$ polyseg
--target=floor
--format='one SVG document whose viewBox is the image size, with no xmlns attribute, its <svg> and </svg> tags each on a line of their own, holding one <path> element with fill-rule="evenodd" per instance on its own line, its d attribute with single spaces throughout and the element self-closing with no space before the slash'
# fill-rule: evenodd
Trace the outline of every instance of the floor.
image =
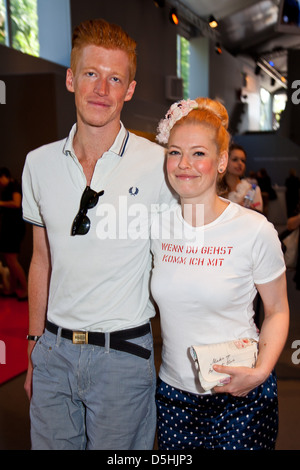
<svg viewBox="0 0 300 470">
<path fill-rule="evenodd" d="M 278 363 L 277 369 L 279 396 L 279 417 L 280 423 L 277 444 L 277 450 L 300 450 L 300 328 L 300 291 L 295 290 L 292 278 L 292 273 L 288 273 L 288 283 L 291 318 L 290 333 L 284 350 Z M 22 374 L 0 386 L 0 450 L 30 450 L 28 407 L 28 402 L 23 387 L 25 374 Z M 159 368 L 159 361 L 161 346 L 159 316 L 153 320 L 153 328 L 155 347 L 156 367 Z M 295 341 L 299 341 L 299 346 L 295 344 L 296 348 L 291 347 Z M 0 312 L 1 310 L 1 299 L 0 301 Z"/>
</svg>

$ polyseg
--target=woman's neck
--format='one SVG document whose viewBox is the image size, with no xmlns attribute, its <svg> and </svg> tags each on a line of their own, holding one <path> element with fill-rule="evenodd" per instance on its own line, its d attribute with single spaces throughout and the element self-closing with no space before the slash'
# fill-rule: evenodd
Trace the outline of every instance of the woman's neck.
<svg viewBox="0 0 300 470">
<path fill-rule="evenodd" d="M 190 225 L 194 227 L 198 227 L 209 224 L 218 218 L 230 203 L 222 199 L 221 199 L 216 195 L 214 199 L 209 201 L 194 201 L 182 199 L 181 200 L 182 215 L 185 221 Z"/>
</svg>

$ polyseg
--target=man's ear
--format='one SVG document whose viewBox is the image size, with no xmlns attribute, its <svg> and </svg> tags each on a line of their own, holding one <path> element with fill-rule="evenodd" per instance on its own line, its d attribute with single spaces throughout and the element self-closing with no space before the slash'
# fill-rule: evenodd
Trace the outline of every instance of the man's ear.
<svg viewBox="0 0 300 470">
<path fill-rule="evenodd" d="M 125 98 L 124 102 L 125 101 L 130 101 L 134 93 L 137 82 L 133 80 L 129 85 Z"/>
<path fill-rule="evenodd" d="M 73 92 L 74 92 L 74 77 L 73 72 L 71 68 L 68 68 L 66 74 L 66 87 L 68 91 Z"/>
</svg>

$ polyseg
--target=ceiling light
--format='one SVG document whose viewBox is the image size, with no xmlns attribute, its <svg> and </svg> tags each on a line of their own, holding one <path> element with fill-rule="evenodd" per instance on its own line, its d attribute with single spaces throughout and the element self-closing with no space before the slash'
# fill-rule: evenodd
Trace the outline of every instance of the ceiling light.
<svg viewBox="0 0 300 470">
<path fill-rule="evenodd" d="M 171 22 L 172 23 L 176 25 L 180 24 L 179 23 L 179 19 L 178 17 L 176 8 L 172 8 L 170 11 L 169 17 Z"/>
<path fill-rule="evenodd" d="M 154 3 L 157 8 L 163 8 L 165 5 L 165 0 L 154 0 Z"/>
<path fill-rule="evenodd" d="M 222 53 L 222 49 L 220 43 L 216 43 L 215 46 L 215 52 L 219 55 L 223 54 Z"/>
<path fill-rule="evenodd" d="M 214 16 L 211 15 L 209 19 L 209 26 L 212 28 L 216 28 L 218 26 L 218 22 L 217 21 L 214 17 Z"/>
<path fill-rule="evenodd" d="M 285 88 L 287 88 L 287 81 L 285 77 L 274 67 L 270 66 L 269 62 L 262 58 L 256 62 L 256 66 L 260 67 L 262 70 L 272 78 L 273 78 Z"/>
</svg>

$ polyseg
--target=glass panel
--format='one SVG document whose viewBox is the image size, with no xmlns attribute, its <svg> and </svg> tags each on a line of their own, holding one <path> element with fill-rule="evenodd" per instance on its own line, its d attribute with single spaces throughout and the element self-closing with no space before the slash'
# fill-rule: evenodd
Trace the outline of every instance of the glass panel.
<svg viewBox="0 0 300 470">
<path fill-rule="evenodd" d="M 275 94 L 273 98 L 273 129 L 276 130 L 280 127 L 280 121 L 282 113 L 284 110 L 286 106 L 287 99 L 287 95 L 282 93 L 278 93 L 280 94 Z"/>
<path fill-rule="evenodd" d="M 189 62 L 190 54 L 190 48 L 189 41 L 183 37 L 179 36 L 177 42 L 177 69 L 178 76 L 183 79 L 183 95 L 184 99 L 189 98 L 189 70 L 190 66 Z"/>
<path fill-rule="evenodd" d="M 271 107 L 271 95 L 266 89 L 262 88 L 260 90 L 260 101 L 261 105 L 260 114 L 260 130 L 263 131 L 270 131 L 272 128 Z"/>
<path fill-rule="evenodd" d="M 11 20 L 12 42 L 11 46 L 21 51 L 36 56 L 40 55 L 39 54 L 38 25 L 37 4 L 37 0 L 10 0 L 10 16 Z"/>
<path fill-rule="evenodd" d="M 0 0 L 0 44 L 6 44 L 7 41 L 6 36 L 7 36 L 6 31 L 6 11 L 5 0 Z"/>
</svg>

